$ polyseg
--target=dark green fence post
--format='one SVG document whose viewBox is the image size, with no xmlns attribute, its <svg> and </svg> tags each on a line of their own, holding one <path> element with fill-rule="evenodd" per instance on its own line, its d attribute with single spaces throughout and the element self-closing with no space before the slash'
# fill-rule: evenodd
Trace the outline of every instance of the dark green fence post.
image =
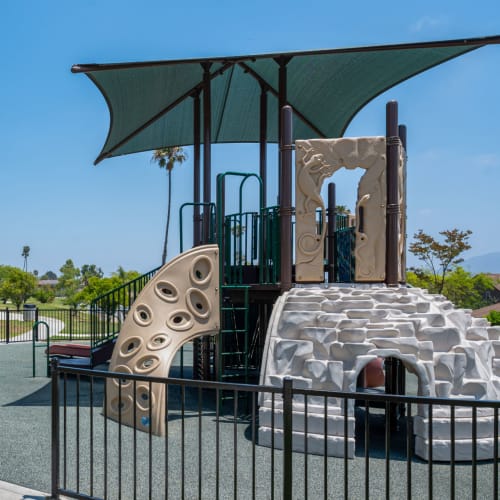
<svg viewBox="0 0 500 500">
<path fill-rule="evenodd" d="M 292 419 L 293 399 L 292 401 L 293 382 L 290 377 L 285 377 L 283 383 L 283 482 L 283 499 L 292 499 Z"/>
<path fill-rule="evenodd" d="M 10 319 L 9 308 L 6 308 L 6 342 L 8 345 L 10 338 Z"/>
<path fill-rule="evenodd" d="M 73 310 L 74 309 L 70 308 L 69 313 L 69 329 L 70 341 L 74 340 L 73 339 Z"/>
<path fill-rule="evenodd" d="M 59 371 L 57 359 L 53 359 L 51 365 L 51 372 L 52 376 L 51 383 L 51 419 L 52 423 L 51 436 L 51 498 L 55 500 L 59 498 L 59 454 L 59 392 L 58 387 Z"/>
</svg>

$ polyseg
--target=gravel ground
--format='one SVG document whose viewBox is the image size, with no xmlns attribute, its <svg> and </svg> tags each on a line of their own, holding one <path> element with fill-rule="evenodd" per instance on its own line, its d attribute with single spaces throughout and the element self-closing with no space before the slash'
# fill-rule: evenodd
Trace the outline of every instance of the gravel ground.
<svg viewBox="0 0 500 500">
<path fill-rule="evenodd" d="M 253 492 L 257 498 L 282 498 L 282 452 L 252 444 L 253 427 L 247 411 L 238 411 L 238 419 L 233 418 L 233 401 L 227 404 L 221 418 L 216 419 L 214 394 L 207 390 L 202 396 L 202 412 L 198 411 L 199 395 L 197 390 L 186 390 L 183 420 L 178 387 L 169 391 L 168 439 L 148 435 L 105 419 L 102 414 L 103 382 L 99 378 L 94 381 L 91 398 L 89 379 L 82 378 L 79 384 L 79 406 L 76 406 L 76 379 L 68 376 L 66 391 L 66 451 L 60 459 L 66 458 L 66 468 L 61 467 L 61 481 L 70 489 L 80 488 L 83 493 L 113 499 L 151 498 L 155 499 L 170 498 L 217 498 L 252 498 Z M 45 377 L 45 362 L 42 349 L 36 349 L 37 378 L 32 378 L 31 344 L 0 345 L 0 419 L 2 427 L 0 442 L 0 480 L 43 491 L 50 491 L 50 380 Z M 390 487 L 390 498 L 407 498 L 408 470 L 406 456 L 406 438 L 404 430 L 391 435 L 391 459 L 389 465 L 385 458 L 384 432 L 385 420 L 383 414 L 373 414 L 370 419 L 370 448 L 368 465 L 365 459 L 364 444 L 364 412 L 358 408 L 356 428 L 357 436 L 356 455 L 353 460 L 309 456 L 306 464 L 302 453 L 293 453 L 293 498 L 311 498 L 344 498 L 344 480 L 348 480 L 348 498 L 365 497 L 365 471 L 369 465 L 369 498 L 378 499 L 386 498 L 386 487 Z M 411 498 L 429 498 L 429 482 L 431 478 L 433 498 L 450 498 L 451 468 L 448 464 L 429 464 L 413 456 L 411 463 Z M 455 466 L 455 499 L 472 499 L 473 469 L 469 462 Z M 493 498 L 493 462 L 479 463 L 476 471 L 477 499 Z M 64 439 L 64 425 L 60 435 Z"/>
</svg>

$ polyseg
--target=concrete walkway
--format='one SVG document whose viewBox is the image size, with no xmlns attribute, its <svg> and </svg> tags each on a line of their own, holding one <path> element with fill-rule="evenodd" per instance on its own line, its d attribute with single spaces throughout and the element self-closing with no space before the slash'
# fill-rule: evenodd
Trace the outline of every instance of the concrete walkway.
<svg viewBox="0 0 500 500">
<path fill-rule="evenodd" d="M 2 481 L 0 479 L 0 500 L 40 500 L 50 498 L 50 495 L 34 490 Z"/>
</svg>

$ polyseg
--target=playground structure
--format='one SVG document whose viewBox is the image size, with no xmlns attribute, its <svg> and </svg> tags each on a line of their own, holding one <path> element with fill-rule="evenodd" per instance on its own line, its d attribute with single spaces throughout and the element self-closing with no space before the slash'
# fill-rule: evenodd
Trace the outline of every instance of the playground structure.
<svg viewBox="0 0 500 500">
<path fill-rule="evenodd" d="M 500 329 L 472 319 L 467 312 L 454 309 L 444 298 L 405 286 L 406 129 L 398 124 L 396 102 L 387 104 L 387 137 L 331 138 L 340 136 L 359 107 L 381 91 L 414 74 L 495 40 L 479 40 L 372 49 L 374 59 L 391 52 L 407 62 L 380 84 L 358 82 L 357 99 L 329 129 L 325 121 L 332 103 L 326 99 L 324 114 L 312 121 L 301 109 L 288 106 L 287 71 L 297 59 L 303 61 L 302 73 L 321 56 L 344 55 L 350 52 L 304 53 L 144 64 L 74 66 L 75 72 L 85 72 L 105 95 L 114 119 L 106 144 L 97 161 L 107 157 L 161 146 L 194 143 L 193 222 L 193 249 L 180 254 L 152 277 L 134 302 L 122 326 L 110 364 L 110 371 L 167 376 L 174 355 L 183 344 L 194 339 L 194 377 L 250 382 L 259 370 L 262 384 L 282 386 L 284 377 L 291 377 L 298 387 L 327 389 L 350 392 L 364 389 L 358 383 L 366 366 L 382 358 L 391 369 L 385 376 L 385 393 L 404 394 L 404 369 L 417 374 L 419 395 L 485 399 L 499 399 Z M 230 172 L 218 176 L 216 203 L 211 202 L 211 165 L 212 121 L 218 119 L 218 141 L 256 139 L 230 127 L 217 106 L 212 113 L 212 96 L 229 104 L 234 101 L 244 74 L 254 78 L 260 91 L 259 137 L 261 148 L 259 175 Z M 294 449 L 302 450 L 306 425 L 310 451 L 327 449 L 328 454 L 354 456 L 354 408 L 331 398 L 326 424 L 311 400 L 307 424 L 301 416 L 304 403 L 299 397 L 294 398 Z M 159 435 L 164 434 L 164 394 L 153 386 L 109 381 L 107 416 Z M 328 209 L 320 195 L 322 182 L 341 168 L 366 170 L 359 183 L 354 229 L 346 231 L 348 244 L 340 248 L 341 234 L 336 228 L 334 185 L 330 185 Z M 132 105 L 124 108 L 120 100 L 121 87 L 138 78 L 168 79 L 185 76 L 188 89 L 167 89 L 158 112 L 149 97 L 144 105 L 155 119 L 140 115 Z M 450 414 L 437 408 L 434 421 L 423 411 L 415 419 L 416 453 L 423 458 L 429 457 L 428 425 L 432 425 L 437 440 L 432 442 L 434 460 L 450 459 Z M 279 207 L 266 207 L 266 139 L 272 134 L 280 145 Z M 280 446 L 280 409 L 262 397 L 260 403 L 260 444 L 271 443 L 269 420 L 277 421 L 273 437 Z M 457 410 L 457 460 L 471 459 L 472 415 Z M 480 414 L 479 459 L 491 458 L 494 447 L 492 435 L 493 414 Z M 232 175 L 241 177 L 238 213 L 225 214 L 225 180 Z M 260 195 L 258 212 L 244 213 L 242 196 L 248 179 L 256 179 Z M 175 135 L 163 122 L 166 116 L 180 118 L 191 113 L 192 135 Z M 268 95 L 275 97 L 280 116 L 277 129 L 268 129 Z M 200 199 L 201 117 L 200 93 L 203 97 L 203 203 Z M 296 197 L 295 212 L 292 203 L 292 152 L 295 148 Z M 278 86 L 271 83 L 268 65 L 276 62 Z M 226 87 L 226 94 L 212 88 L 218 77 Z M 349 414 L 348 436 L 343 433 L 344 412 Z M 246 87 L 252 105 L 258 96 Z M 295 253 L 290 245 L 295 231 Z M 350 264 L 341 272 L 340 261 Z M 318 430 L 328 428 L 327 436 Z M 259 63 L 266 67 L 259 74 Z M 359 57 L 371 51 L 365 48 Z"/>
</svg>

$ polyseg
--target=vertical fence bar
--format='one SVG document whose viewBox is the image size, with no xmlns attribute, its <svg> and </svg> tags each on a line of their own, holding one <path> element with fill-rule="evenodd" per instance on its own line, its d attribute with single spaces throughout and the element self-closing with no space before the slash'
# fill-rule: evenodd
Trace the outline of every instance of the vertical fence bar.
<svg viewBox="0 0 500 500">
<path fill-rule="evenodd" d="M 450 500 L 455 500 L 455 436 L 455 406 L 451 406 L 450 413 L 450 439 L 451 443 L 450 452 L 451 455 L 450 460 L 450 465 L 451 469 L 450 474 Z"/>
<path fill-rule="evenodd" d="M 283 383 L 283 497 L 287 499 L 292 498 L 292 480 L 293 476 L 292 469 L 292 433 L 293 387 L 293 380 L 289 377 L 285 377 Z"/>
<path fill-rule="evenodd" d="M 238 465 L 237 428 L 237 423 L 238 401 L 239 394 L 236 389 L 233 393 L 233 498 L 238 498 L 238 481 L 237 474 L 238 468 L 237 463 Z"/>
<path fill-rule="evenodd" d="M 8 344 L 10 340 L 10 317 L 9 308 L 6 308 L 5 312 L 6 314 L 6 335 L 5 333 L 6 340 L 6 344 Z"/>
<path fill-rule="evenodd" d="M 428 471 L 428 496 L 429 500 L 432 500 L 433 496 L 433 408 L 432 404 L 429 404 L 428 407 L 429 416 L 428 421 L 429 428 L 428 429 L 428 440 L 429 444 L 428 463 L 429 466 Z"/>
<path fill-rule="evenodd" d="M 392 404 L 386 401 L 385 408 L 385 493 L 386 500 L 390 499 L 390 446 L 391 438 L 390 440 L 391 420 L 391 412 Z M 386 377 L 387 379 L 387 372 Z"/>
<path fill-rule="evenodd" d="M 369 459 L 370 439 L 370 430 L 369 426 L 370 412 L 370 401 L 365 399 L 365 417 L 364 421 L 365 425 L 365 444 L 364 442 L 365 448 L 365 500 L 369 500 L 369 479 L 370 463 Z"/>
<path fill-rule="evenodd" d="M 406 413 L 407 417 L 406 427 L 407 437 L 407 499 L 411 500 L 412 494 L 412 463 L 413 449 L 412 444 L 413 434 L 412 415 L 412 411 L 411 404 L 407 402 L 407 409 Z"/>
<path fill-rule="evenodd" d="M 344 498 L 348 498 L 348 484 L 349 480 L 348 471 L 348 446 L 349 442 L 348 437 L 348 413 L 349 415 L 348 407 L 348 399 L 344 397 Z M 327 415 L 324 417 L 327 418 Z M 354 399 L 353 402 L 354 405 Z"/>
<path fill-rule="evenodd" d="M 494 447 L 493 470 L 493 498 L 498 498 L 499 494 L 498 481 L 498 441 L 499 437 L 498 432 L 499 431 L 498 426 L 498 405 L 494 409 L 494 433 L 493 431 L 494 439 Z"/>
<path fill-rule="evenodd" d="M 59 465 L 60 461 L 59 454 L 60 439 L 59 422 L 59 394 L 58 381 L 59 377 L 58 364 L 58 359 L 53 359 L 51 365 L 51 372 L 52 376 L 51 381 L 51 395 L 52 399 L 51 412 L 51 494 L 53 499 L 59 499 Z"/>
<path fill-rule="evenodd" d="M 470 497 L 474 500 L 477 498 L 477 408 L 474 406 L 472 409 L 472 497 Z"/>
</svg>

